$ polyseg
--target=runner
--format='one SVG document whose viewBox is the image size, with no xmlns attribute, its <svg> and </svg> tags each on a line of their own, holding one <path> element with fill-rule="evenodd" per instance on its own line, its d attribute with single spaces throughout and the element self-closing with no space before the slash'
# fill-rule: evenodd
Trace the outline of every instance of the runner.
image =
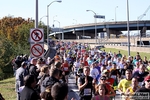
<svg viewBox="0 0 150 100">
<path fill-rule="evenodd" d="M 80 100 L 91 100 L 92 96 L 93 88 L 93 78 L 89 76 L 90 72 L 90 68 L 88 67 L 84 67 L 84 76 L 80 77 L 79 80 L 78 84 L 78 88 L 80 92 L 79 97 L 80 95 Z"/>
</svg>

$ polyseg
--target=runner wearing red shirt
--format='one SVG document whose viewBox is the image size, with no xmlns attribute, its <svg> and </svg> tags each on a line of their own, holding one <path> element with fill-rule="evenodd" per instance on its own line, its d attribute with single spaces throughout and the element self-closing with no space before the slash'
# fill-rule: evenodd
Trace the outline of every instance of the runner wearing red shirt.
<svg viewBox="0 0 150 100">
<path fill-rule="evenodd" d="M 66 83 L 68 83 L 68 79 L 69 71 L 69 64 L 67 60 L 65 59 L 63 64 L 62 65 L 62 69 L 65 74 Z"/>
</svg>

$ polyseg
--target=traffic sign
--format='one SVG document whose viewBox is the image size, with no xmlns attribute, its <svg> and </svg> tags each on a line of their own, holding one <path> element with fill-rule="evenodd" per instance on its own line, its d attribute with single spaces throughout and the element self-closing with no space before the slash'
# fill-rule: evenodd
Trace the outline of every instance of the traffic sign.
<svg viewBox="0 0 150 100">
<path fill-rule="evenodd" d="M 37 28 L 33 29 L 30 29 L 30 42 L 33 42 L 31 43 L 36 42 L 44 42 L 44 36 L 43 29 Z"/>
<path fill-rule="evenodd" d="M 31 44 L 31 46 L 30 50 L 31 54 L 30 53 L 31 57 L 43 57 L 44 55 L 44 44 L 43 44 L 37 43 L 39 44 Z"/>
<path fill-rule="evenodd" d="M 101 15 L 94 15 L 94 18 L 98 18 L 105 19 L 105 16 Z"/>
</svg>

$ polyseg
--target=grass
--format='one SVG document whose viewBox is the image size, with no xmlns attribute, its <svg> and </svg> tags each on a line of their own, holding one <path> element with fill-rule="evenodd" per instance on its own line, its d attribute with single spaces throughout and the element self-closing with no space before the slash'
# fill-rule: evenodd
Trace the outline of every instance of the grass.
<svg viewBox="0 0 150 100">
<path fill-rule="evenodd" d="M 118 53 L 119 50 L 120 50 L 121 54 L 123 54 L 127 56 L 128 56 L 128 51 L 123 50 L 111 48 L 103 48 L 100 50 L 105 50 L 107 52 L 111 51 L 113 53 L 114 52 Z M 143 60 L 144 56 L 147 56 L 147 59 L 150 60 L 150 53 L 148 53 L 140 52 L 140 55 Z M 137 52 L 130 52 L 130 55 L 134 57 L 135 56 Z"/>
<path fill-rule="evenodd" d="M 16 100 L 16 96 L 15 87 L 15 78 L 7 78 L 9 79 L 1 80 L 0 83 L 0 92 L 5 99 L 6 100 Z"/>
</svg>

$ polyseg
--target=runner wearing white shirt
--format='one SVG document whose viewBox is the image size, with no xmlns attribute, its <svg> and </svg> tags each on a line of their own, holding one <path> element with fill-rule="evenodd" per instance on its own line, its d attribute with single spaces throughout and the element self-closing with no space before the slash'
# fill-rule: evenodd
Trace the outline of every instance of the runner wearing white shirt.
<svg viewBox="0 0 150 100">
<path fill-rule="evenodd" d="M 118 68 L 116 69 L 120 69 L 120 70 L 124 68 L 124 64 L 125 63 L 121 62 L 118 64 Z"/>
<path fill-rule="evenodd" d="M 93 47 L 90 52 L 91 52 L 92 57 L 94 57 L 95 51 Z"/>
<path fill-rule="evenodd" d="M 80 62 L 79 59 L 76 59 L 76 60 L 73 65 L 74 71 L 75 75 L 76 74 L 80 66 Z"/>
<path fill-rule="evenodd" d="M 112 67 L 112 62 L 110 61 L 108 61 L 108 66 L 106 67 L 109 71 Z"/>
<path fill-rule="evenodd" d="M 77 83 L 78 77 L 77 73 L 80 66 L 80 60 L 78 59 L 77 58 L 73 65 L 73 70 L 75 74 L 76 78 L 76 85 Z"/>
<path fill-rule="evenodd" d="M 90 75 L 93 79 L 93 82 L 96 83 L 97 83 L 97 78 L 99 74 L 99 73 L 98 69 L 95 68 L 95 64 L 93 62 L 91 65 L 90 71 Z"/>
</svg>

